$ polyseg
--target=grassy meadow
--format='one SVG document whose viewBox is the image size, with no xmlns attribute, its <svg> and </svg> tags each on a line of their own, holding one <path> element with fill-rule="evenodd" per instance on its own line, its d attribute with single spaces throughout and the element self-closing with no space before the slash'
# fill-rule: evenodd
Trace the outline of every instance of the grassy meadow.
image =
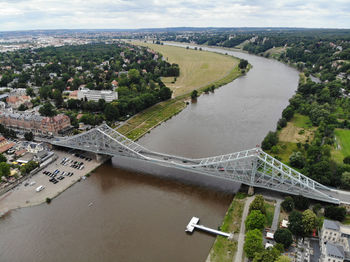
<svg viewBox="0 0 350 262">
<path fill-rule="evenodd" d="M 146 46 L 162 54 L 165 59 L 170 63 L 175 63 L 179 65 L 180 69 L 180 75 L 174 83 L 174 77 L 161 78 L 165 85 L 173 90 L 173 96 L 176 97 L 190 92 L 195 89 L 203 87 L 223 78 L 231 73 L 238 64 L 239 60 L 231 56 L 228 56 L 211 52 L 188 49 L 173 46 L 152 44 L 137 41 L 139 42 L 131 42 L 134 44 Z"/>
<path fill-rule="evenodd" d="M 332 156 L 334 160 L 340 163 L 343 161 L 344 157 L 349 156 L 350 154 L 350 130 L 344 129 L 335 129 L 336 142 L 336 146 L 335 147 L 332 151 Z"/>
</svg>

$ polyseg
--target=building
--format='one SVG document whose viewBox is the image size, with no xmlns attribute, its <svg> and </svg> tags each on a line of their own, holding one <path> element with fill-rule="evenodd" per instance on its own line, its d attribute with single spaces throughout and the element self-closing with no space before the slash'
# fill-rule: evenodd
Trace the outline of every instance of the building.
<svg viewBox="0 0 350 262">
<path fill-rule="evenodd" d="M 18 113 L 6 112 L 2 111 L 4 112 L 0 112 L 0 123 L 9 128 L 14 129 L 18 131 L 28 132 L 32 132 L 36 135 L 52 135 L 63 134 L 72 128 L 70 124 L 70 118 L 67 116 L 62 114 L 52 117 L 44 117 L 39 115 L 23 113 Z"/>
<path fill-rule="evenodd" d="M 6 102 L 10 107 L 14 109 L 18 109 L 21 104 L 23 104 L 28 108 L 32 107 L 31 98 L 28 96 L 23 95 L 19 96 L 16 96 L 12 95 L 14 96 L 9 96 L 6 98 Z"/>
<path fill-rule="evenodd" d="M 88 101 L 92 101 L 90 100 L 97 102 L 101 99 L 103 99 L 107 102 L 111 102 L 118 99 L 118 94 L 116 91 L 112 90 L 92 90 L 84 88 L 83 88 L 79 90 L 77 95 L 78 99 L 87 99 Z"/>
<path fill-rule="evenodd" d="M 350 261 L 350 227 L 343 225 L 337 221 L 333 221 L 331 220 L 325 219 L 321 230 L 319 235 L 320 235 L 321 258 L 320 259 L 321 262 L 337 262 Z"/>
<path fill-rule="evenodd" d="M 11 142 L 8 141 L 5 137 L 1 136 L 0 137 L 0 153 L 6 152 L 6 151 L 15 146 L 15 143 Z"/>
</svg>

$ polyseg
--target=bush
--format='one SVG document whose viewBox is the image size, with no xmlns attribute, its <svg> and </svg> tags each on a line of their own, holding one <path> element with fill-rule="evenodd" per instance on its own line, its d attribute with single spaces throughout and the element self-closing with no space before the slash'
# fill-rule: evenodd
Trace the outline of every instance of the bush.
<svg viewBox="0 0 350 262">
<path fill-rule="evenodd" d="M 279 130 L 285 127 L 286 127 L 287 123 L 287 120 L 283 117 L 279 119 L 277 125 L 277 129 Z"/>
<path fill-rule="evenodd" d="M 193 90 L 191 93 L 191 97 L 192 99 L 196 99 L 198 96 L 198 91 L 197 90 Z"/>
<path fill-rule="evenodd" d="M 284 211 L 289 212 L 291 212 L 294 208 L 295 204 L 294 206 L 294 201 L 292 197 L 288 196 L 289 197 L 286 197 L 284 201 L 281 204 L 282 207 Z"/>
<path fill-rule="evenodd" d="M 251 230 L 247 232 L 244 245 L 244 251 L 247 257 L 251 259 L 254 258 L 256 252 L 262 252 L 264 249 L 262 241 L 263 240 L 261 231 L 257 229 L 253 230 Z"/>
<path fill-rule="evenodd" d="M 249 212 L 252 212 L 254 210 L 259 210 L 262 214 L 266 214 L 266 211 L 264 199 L 262 195 L 256 195 L 255 199 L 254 199 L 250 205 L 249 210 Z"/>
<path fill-rule="evenodd" d="M 289 162 L 292 167 L 298 168 L 300 169 L 304 167 L 305 165 L 305 159 L 302 153 L 298 151 L 299 152 L 294 152 L 290 155 Z"/>
<path fill-rule="evenodd" d="M 51 203 L 51 198 L 47 197 L 46 199 L 46 203 L 49 204 Z"/>
<path fill-rule="evenodd" d="M 291 120 L 294 114 L 294 111 L 292 107 L 290 106 L 288 106 L 288 107 L 284 109 L 282 113 L 282 117 L 286 119 L 287 121 Z"/>
<path fill-rule="evenodd" d="M 253 210 L 247 217 L 245 222 L 246 230 L 252 230 L 257 229 L 262 230 L 264 227 L 265 222 L 266 218 L 264 214 L 262 214 L 260 210 Z"/>
<path fill-rule="evenodd" d="M 327 206 L 325 209 L 325 217 L 335 220 L 342 221 L 345 219 L 346 215 L 346 209 L 345 207 L 333 206 Z"/>
<path fill-rule="evenodd" d="M 343 163 L 346 164 L 350 164 L 350 156 L 346 156 L 343 160 Z"/>
</svg>

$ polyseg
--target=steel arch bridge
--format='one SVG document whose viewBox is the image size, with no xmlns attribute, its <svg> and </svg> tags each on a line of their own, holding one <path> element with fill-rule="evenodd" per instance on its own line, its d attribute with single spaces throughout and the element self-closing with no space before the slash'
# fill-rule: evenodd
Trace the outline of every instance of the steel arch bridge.
<svg viewBox="0 0 350 262">
<path fill-rule="evenodd" d="M 258 148 L 212 157 L 193 159 L 175 156 L 151 151 L 124 136 L 107 125 L 103 124 L 84 133 L 54 141 L 53 145 L 92 152 L 98 154 L 113 156 L 126 156 L 140 159 L 148 161 L 164 166 L 187 170 L 202 174 L 245 184 L 249 186 L 263 188 L 288 194 L 301 195 L 313 199 L 336 204 L 340 203 L 339 199 L 332 197 L 329 193 L 331 189 L 303 175 L 297 171 L 287 166 Z"/>
</svg>

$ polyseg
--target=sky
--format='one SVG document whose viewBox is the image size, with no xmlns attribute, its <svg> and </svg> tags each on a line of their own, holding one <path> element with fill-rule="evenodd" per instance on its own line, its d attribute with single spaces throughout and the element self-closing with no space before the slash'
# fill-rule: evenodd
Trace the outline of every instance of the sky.
<svg viewBox="0 0 350 262">
<path fill-rule="evenodd" d="M 350 0 L 263 0 L 171 0 L 77 0 L 0 0 L 0 31 L 43 29 L 127 29 L 150 28 L 179 27 L 292 27 L 327 28 L 350 28 Z"/>
</svg>

